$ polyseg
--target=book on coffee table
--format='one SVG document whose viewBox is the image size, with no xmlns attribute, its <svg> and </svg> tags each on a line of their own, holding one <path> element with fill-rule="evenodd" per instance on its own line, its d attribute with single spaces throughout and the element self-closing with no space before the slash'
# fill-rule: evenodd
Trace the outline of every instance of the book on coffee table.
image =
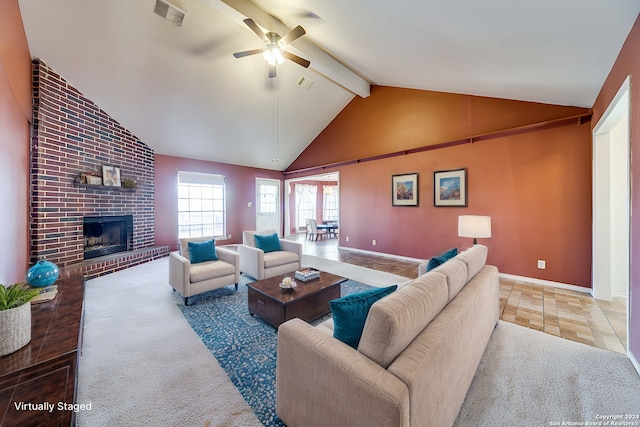
<svg viewBox="0 0 640 427">
<path fill-rule="evenodd" d="M 320 278 L 320 272 L 317 270 L 311 268 L 307 268 L 299 271 L 296 271 L 294 277 L 298 280 L 304 281 L 304 282 Z"/>
</svg>

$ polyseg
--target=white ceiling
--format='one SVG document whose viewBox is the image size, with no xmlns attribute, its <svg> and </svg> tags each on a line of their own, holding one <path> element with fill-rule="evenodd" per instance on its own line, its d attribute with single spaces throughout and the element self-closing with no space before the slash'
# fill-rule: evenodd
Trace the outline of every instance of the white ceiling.
<svg viewBox="0 0 640 427">
<path fill-rule="evenodd" d="M 179 29 L 153 13 L 155 0 L 19 0 L 31 55 L 42 60 L 158 153 L 283 171 L 355 96 L 367 96 L 369 84 L 425 89 L 576 106 L 591 107 L 640 9 L 639 0 L 406 0 L 401 2 L 356 0 L 223 0 L 169 0 L 188 13 Z M 267 65 L 260 55 L 235 59 L 231 53 L 265 46 L 241 21 L 249 16 L 266 29 L 283 34 L 300 23 L 308 33 L 286 49 L 312 61 L 308 70 L 288 61 L 278 67 L 278 79 L 267 79 Z M 301 76 L 314 80 L 310 90 L 296 84 Z"/>
</svg>

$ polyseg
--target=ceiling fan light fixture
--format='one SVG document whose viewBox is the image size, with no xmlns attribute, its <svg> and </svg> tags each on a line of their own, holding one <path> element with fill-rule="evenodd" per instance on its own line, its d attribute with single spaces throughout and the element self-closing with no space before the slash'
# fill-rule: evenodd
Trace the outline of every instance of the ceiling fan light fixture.
<svg viewBox="0 0 640 427">
<path fill-rule="evenodd" d="M 284 58 L 282 54 L 278 48 L 274 46 L 271 46 L 263 52 L 263 57 L 268 63 L 270 65 L 282 64 L 284 62 Z"/>
</svg>

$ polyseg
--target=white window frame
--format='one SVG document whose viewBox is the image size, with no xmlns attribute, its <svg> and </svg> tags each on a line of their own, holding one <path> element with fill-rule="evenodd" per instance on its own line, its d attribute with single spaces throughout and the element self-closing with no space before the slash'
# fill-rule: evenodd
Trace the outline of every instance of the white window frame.
<svg viewBox="0 0 640 427">
<path fill-rule="evenodd" d="M 339 205 L 338 188 L 337 184 L 333 185 L 323 185 L 323 210 L 322 214 L 323 218 L 323 221 L 333 221 L 337 222 L 339 215 Z"/>
<path fill-rule="evenodd" d="M 178 171 L 178 238 L 201 237 L 226 237 L 226 187 L 224 175 Z"/>
</svg>

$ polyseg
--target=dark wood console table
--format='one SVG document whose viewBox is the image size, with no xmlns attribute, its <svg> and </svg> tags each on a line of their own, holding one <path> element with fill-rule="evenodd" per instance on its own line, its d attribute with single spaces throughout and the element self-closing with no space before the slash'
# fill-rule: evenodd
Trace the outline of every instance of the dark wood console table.
<svg viewBox="0 0 640 427">
<path fill-rule="evenodd" d="M 83 276 L 57 280 L 59 293 L 53 301 L 32 305 L 32 335 L 30 343 L 14 353 L 0 357 L 0 426 L 64 426 L 75 425 L 76 412 L 68 409 L 75 403 L 78 359 L 81 348 L 83 313 L 84 281 Z M 22 405 L 22 409 L 15 407 Z"/>
</svg>

